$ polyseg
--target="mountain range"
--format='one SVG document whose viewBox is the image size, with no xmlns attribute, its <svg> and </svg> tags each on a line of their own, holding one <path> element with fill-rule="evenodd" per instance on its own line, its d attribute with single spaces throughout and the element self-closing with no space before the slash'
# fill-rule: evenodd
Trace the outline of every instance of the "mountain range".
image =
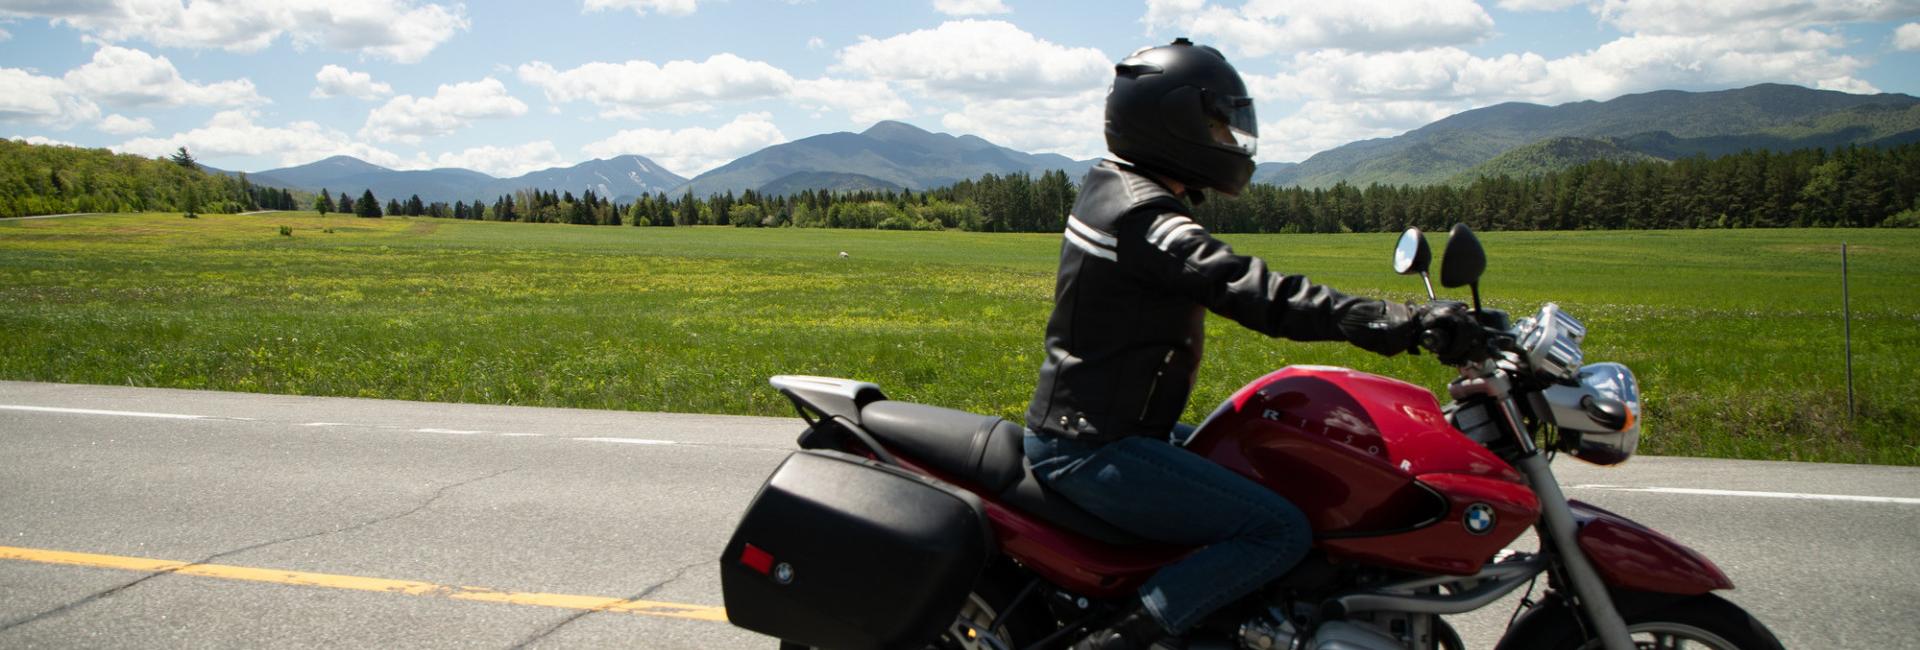
<svg viewBox="0 0 1920 650">
<path fill-rule="evenodd" d="M 1719 156 L 1747 149 L 1785 150 L 1852 145 L 1885 146 L 1920 141 L 1920 98 L 1902 94 L 1861 95 L 1776 84 L 1713 92 L 1660 91 L 1550 106 L 1506 103 L 1459 113 L 1398 136 L 1355 142 L 1322 152 L 1299 163 L 1263 163 L 1257 167 L 1254 182 L 1312 187 L 1376 183 L 1413 185 L 1469 182 L 1480 175 L 1532 175 L 1596 160 L 1632 161 L 1669 160 L 1695 155 Z M 657 192 L 673 196 L 753 191 L 784 196 L 809 189 L 836 191 L 930 189 L 989 174 L 1032 173 L 1063 169 L 1076 182 L 1096 160 L 1076 160 L 1056 154 L 1029 154 L 973 136 L 934 133 L 900 122 L 882 121 L 861 132 L 827 133 L 767 147 L 687 180 L 640 155 L 627 155 L 503 179 L 464 169 L 394 170 L 344 156 L 249 175 L 263 185 L 356 194 L 368 188 L 383 199 L 420 195 L 425 201 L 485 200 L 526 188 L 595 193 L 621 202 Z"/>
<path fill-rule="evenodd" d="M 1091 159 L 1078 161 L 1056 154 L 1030 154 L 994 144 L 976 136 L 933 133 L 901 122 L 883 121 L 860 133 L 842 132 L 818 135 L 766 148 L 699 175 L 677 192 L 692 191 L 696 196 L 748 190 L 787 193 L 810 186 L 807 175 L 828 174 L 817 179 L 831 182 L 830 188 L 846 190 L 904 188 L 918 190 L 940 187 L 987 174 L 1032 173 L 1061 170 L 1076 180 L 1097 161 Z"/>
<path fill-rule="evenodd" d="M 666 192 L 685 184 L 688 180 L 639 155 L 625 155 L 607 159 L 596 159 L 565 168 L 556 167 L 505 179 L 466 169 L 394 170 L 347 156 L 336 156 L 299 166 L 267 170 L 247 175 L 250 181 L 263 185 L 355 195 L 370 189 L 380 199 L 402 199 L 418 194 L 426 202 L 489 201 L 517 190 L 536 188 L 546 190 L 580 192 L 591 190 L 603 197 L 628 202 L 643 194 Z"/>
<path fill-rule="evenodd" d="M 1456 182 L 1486 173 L 1538 172 L 1597 159 L 1638 159 L 1636 155 L 1667 160 L 1694 155 L 1720 156 L 1748 149 L 1786 150 L 1853 145 L 1885 146 L 1920 140 L 1920 98 L 1902 94 L 1861 95 L 1776 84 L 1763 84 L 1739 89 L 1710 92 L 1660 91 L 1622 96 L 1608 101 L 1581 101 L 1551 107 L 1525 103 L 1508 103 L 1462 112 L 1398 136 L 1356 142 L 1319 153 L 1294 166 L 1264 165 L 1255 174 L 1255 182 L 1323 188 L 1342 182 L 1359 185 L 1375 183 L 1417 185 Z M 1546 148 L 1517 153 L 1533 162 L 1523 165 L 1511 158 L 1485 171 L 1475 168 L 1531 144 Z"/>
</svg>

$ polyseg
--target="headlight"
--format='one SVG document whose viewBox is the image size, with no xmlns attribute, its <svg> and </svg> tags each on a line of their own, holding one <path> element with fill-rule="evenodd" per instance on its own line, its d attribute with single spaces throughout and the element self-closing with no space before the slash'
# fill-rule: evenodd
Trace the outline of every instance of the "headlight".
<svg viewBox="0 0 1920 650">
<path fill-rule="evenodd" d="M 1534 316 L 1522 320 L 1518 328 L 1518 342 L 1532 368 L 1558 380 L 1570 380 L 1582 366 L 1583 356 L 1581 345 L 1586 334 L 1586 327 L 1553 303 L 1547 303 Z"/>
<path fill-rule="evenodd" d="M 1641 407 L 1636 380 L 1630 369 L 1619 363 L 1598 363 L 1581 367 L 1575 375 L 1576 385 L 1556 385 L 1536 394 L 1543 403 L 1535 412 L 1550 417 L 1561 432 L 1562 447 L 1583 460 L 1604 465 L 1617 464 L 1632 456 L 1639 441 Z M 1624 414 L 1611 410 L 1624 406 Z"/>
</svg>

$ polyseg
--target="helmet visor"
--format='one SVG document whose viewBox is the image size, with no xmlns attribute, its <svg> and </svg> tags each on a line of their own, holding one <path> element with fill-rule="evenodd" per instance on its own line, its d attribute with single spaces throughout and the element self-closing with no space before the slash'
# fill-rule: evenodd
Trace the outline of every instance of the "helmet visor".
<svg viewBox="0 0 1920 650">
<path fill-rule="evenodd" d="M 1220 96 L 1215 98 L 1209 107 L 1210 116 L 1222 123 L 1226 128 L 1229 138 L 1220 138 L 1222 144 L 1241 149 L 1248 157 L 1257 153 L 1258 130 L 1252 97 L 1239 96 Z"/>
</svg>

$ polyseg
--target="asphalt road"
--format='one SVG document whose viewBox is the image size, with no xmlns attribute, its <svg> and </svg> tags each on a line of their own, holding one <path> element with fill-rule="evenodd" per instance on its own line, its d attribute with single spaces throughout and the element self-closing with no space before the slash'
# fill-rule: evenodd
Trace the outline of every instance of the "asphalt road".
<svg viewBox="0 0 1920 650">
<path fill-rule="evenodd" d="M 790 447 L 798 420 L 466 405 L 0 382 L 0 647 L 253 647 L 270 646 L 771 648 L 775 643 L 712 620 L 721 602 L 715 561 L 740 511 Z M 1920 469 L 1647 457 L 1610 470 L 1567 459 L 1555 465 L 1571 495 L 1636 518 L 1709 554 L 1739 586 L 1727 596 L 1759 615 L 1792 648 L 1914 648 L 1920 631 Z M 1500 606 L 1456 621 L 1474 647 L 1490 647 L 1510 610 Z M 651 601 L 636 612 L 593 612 L 588 597 Z"/>
</svg>

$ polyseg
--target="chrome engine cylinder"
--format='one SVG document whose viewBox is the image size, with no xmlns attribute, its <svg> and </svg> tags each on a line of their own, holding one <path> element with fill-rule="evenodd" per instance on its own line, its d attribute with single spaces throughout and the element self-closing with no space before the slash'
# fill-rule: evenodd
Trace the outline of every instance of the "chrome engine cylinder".
<svg viewBox="0 0 1920 650">
<path fill-rule="evenodd" d="M 1243 623 L 1237 635 L 1240 649 L 1245 650 L 1294 650 L 1297 633 L 1290 623 L 1278 622 L 1266 617 L 1260 617 Z"/>
</svg>

